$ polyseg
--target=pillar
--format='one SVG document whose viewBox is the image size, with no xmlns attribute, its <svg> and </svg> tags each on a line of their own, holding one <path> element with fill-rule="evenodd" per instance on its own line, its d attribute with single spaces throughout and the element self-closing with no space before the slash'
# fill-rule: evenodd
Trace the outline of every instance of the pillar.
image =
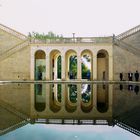
<svg viewBox="0 0 140 140">
<path fill-rule="evenodd" d="M 61 78 L 62 80 L 66 80 L 66 75 L 67 67 L 65 59 L 65 53 L 63 52 L 61 56 Z"/>
<path fill-rule="evenodd" d="M 29 59 L 31 59 L 30 72 L 30 79 L 33 80 L 34 80 L 34 76 L 35 66 L 35 53 L 32 49 L 31 51 L 31 58 Z"/>
<path fill-rule="evenodd" d="M 50 52 L 45 52 L 46 54 L 46 80 L 50 80 L 50 68 L 51 70 L 50 63 Z"/>
<path fill-rule="evenodd" d="M 97 55 L 95 53 L 93 56 L 93 63 L 92 67 L 93 73 L 93 80 L 97 80 Z"/>
<path fill-rule="evenodd" d="M 81 55 L 79 53 L 77 56 L 77 79 L 80 80 L 81 80 Z"/>
<path fill-rule="evenodd" d="M 109 56 L 109 64 L 108 68 L 109 74 L 109 80 L 113 80 L 113 58 L 110 54 Z"/>
<path fill-rule="evenodd" d="M 93 84 L 93 108 L 97 108 L 97 84 Z"/>
</svg>

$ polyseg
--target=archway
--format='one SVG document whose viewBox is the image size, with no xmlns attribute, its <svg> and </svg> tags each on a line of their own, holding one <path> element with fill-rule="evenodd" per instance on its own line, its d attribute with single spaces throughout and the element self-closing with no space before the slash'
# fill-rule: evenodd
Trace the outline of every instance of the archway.
<svg viewBox="0 0 140 140">
<path fill-rule="evenodd" d="M 61 79 L 61 55 L 60 51 L 56 50 L 53 50 L 50 54 L 50 63 L 51 61 L 50 65 L 51 79 L 52 80 L 56 80 Z"/>
<path fill-rule="evenodd" d="M 33 79 L 38 80 L 44 80 L 46 77 L 46 56 L 44 51 L 40 50 L 38 50 L 35 54 L 35 78 Z"/>
<path fill-rule="evenodd" d="M 81 75 L 82 79 L 85 79 L 92 80 L 92 79 L 93 75 L 92 77 L 93 72 L 92 67 L 93 66 L 92 55 L 91 51 L 87 50 L 84 50 L 81 54 Z"/>
<path fill-rule="evenodd" d="M 77 79 L 77 55 L 75 51 L 71 50 L 69 50 L 66 54 L 66 79 Z"/>
<path fill-rule="evenodd" d="M 100 50 L 99 52 L 98 50 L 97 57 L 97 79 L 100 80 L 108 80 L 109 79 L 108 72 L 109 63 L 108 58 L 109 60 L 108 52 L 105 50 Z"/>
</svg>

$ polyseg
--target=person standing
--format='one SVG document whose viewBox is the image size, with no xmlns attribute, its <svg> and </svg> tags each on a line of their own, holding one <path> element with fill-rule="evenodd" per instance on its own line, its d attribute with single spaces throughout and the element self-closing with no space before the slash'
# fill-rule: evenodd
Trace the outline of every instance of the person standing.
<svg viewBox="0 0 140 140">
<path fill-rule="evenodd" d="M 124 80 L 123 79 L 123 73 L 120 73 L 120 81 Z"/>
<path fill-rule="evenodd" d="M 139 74 L 137 70 L 136 71 L 135 76 L 135 80 L 138 81 L 139 79 Z"/>
<path fill-rule="evenodd" d="M 129 82 L 130 81 L 134 80 L 133 79 L 133 73 L 129 72 L 128 75 Z"/>
</svg>

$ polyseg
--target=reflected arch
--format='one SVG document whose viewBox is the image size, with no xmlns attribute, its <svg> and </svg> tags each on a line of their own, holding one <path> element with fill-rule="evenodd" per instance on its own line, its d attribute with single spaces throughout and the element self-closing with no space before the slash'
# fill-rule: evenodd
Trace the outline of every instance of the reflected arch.
<svg viewBox="0 0 140 140">
<path fill-rule="evenodd" d="M 61 79 L 61 54 L 59 50 L 52 50 L 50 53 L 50 72 L 51 76 L 50 74 L 51 80 L 53 80 Z"/>
<path fill-rule="evenodd" d="M 109 102 L 108 97 L 109 99 L 108 85 L 97 85 L 97 110 L 102 113 L 104 113 L 108 111 L 109 106 Z"/>
<path fill-rule="evenodd" d="M 77 79 L 77 53 L 73 50 L 68 50 L 66 53 L 66 58 L 65 56 L 66 60 L 66 79 Z"/>
<path fill-rule="evenodd" d="M 107 51 L 102 49 L 103 50 L 99 50 L 97 54 L 97 80 L 108 80 L 109 78 L 109 55 Z"/>
<path fill-rule="evenodd" d="M 35 67 L 34 79 L 37 80 L 45 80 L 46 76 L 46 55 L 44 51 L 43 50 L 40 50 L 36 51 L 34 56 L 35 58 L 35 66 L 34 69 Z"/>
<path fill-rule="evenodd" d="M 91 51 L 89 50 L 83 50 L 81 53 L 81 75 L 82 79 L 85 79 L 92 80 L 93 74 L 93 59 L 92 61 L 93 56 Z"/>
</svg>

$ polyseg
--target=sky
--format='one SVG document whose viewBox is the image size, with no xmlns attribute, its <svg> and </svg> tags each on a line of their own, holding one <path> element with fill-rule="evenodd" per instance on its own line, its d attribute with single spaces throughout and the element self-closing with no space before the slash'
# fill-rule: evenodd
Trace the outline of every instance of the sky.
<svg viewBox="0 0 140 140">
<path fill-rule="evenodd" d="M 28 140 L 26 139 L 33 140 L 140 140 L 140 138 L 137 136 L 121 128 L 114 126 L 116 127 L 102 125 L 102 126 L 95 125 L 97 126 L 90 125 L 86 126 L 87 125 L 51 125 L 41 124 L 37 124 L 31 125 L 29 124 L 27 125 L 9 133 L 0 137 L 0 140 Z"/>
<path fill-rule="evenodd" d="M 117 35 L 123 32 L 140 24 L 140 15 L 139 17 L 140 10 L 139 5 L 140 7 L 140 0 L 0 0 L 0 23 L 12 28 L 26 35 L 30 32 L 34 31 L 41 33 L 48 33 L 50 30 L 59 35 L 68 36 L 72 36 L 72 33 L 75 33 L 75 36 L 79 37 L 94 36 L 109 36 L 113 34 Z"/>
</svg>

